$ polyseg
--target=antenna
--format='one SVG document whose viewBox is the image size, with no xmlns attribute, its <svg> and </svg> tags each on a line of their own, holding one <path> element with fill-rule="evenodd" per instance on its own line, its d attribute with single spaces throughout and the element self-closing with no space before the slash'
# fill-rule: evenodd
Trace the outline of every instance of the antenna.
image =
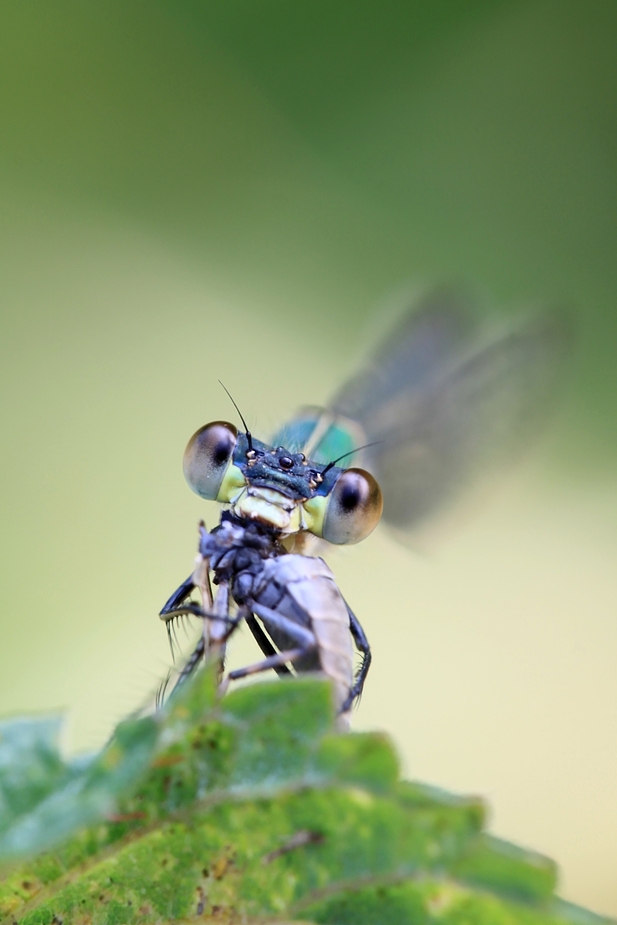
<svg viewBox="0 0 617 925">
<path fill-rule="evenodd" d="M 349 451 L 327 464 L 325 468 L 321 472 L 322 477 L 326 475 L 328 471 L 344 458 L 358 452 L 362 450 L 379 444 L 384 441 L 374 441 Z"/>
<path fill-rule="evenodd" d="M 220 379 L 219 383 L 227 394 L 235 408 L 241 420 L 244 427 L 249 446 L 249 450 L 252 451 L 253 449 L 252 440 L 252 436 L 250 432 L 247 424 L 237 404 L 229 391 Z"/>
</svg>

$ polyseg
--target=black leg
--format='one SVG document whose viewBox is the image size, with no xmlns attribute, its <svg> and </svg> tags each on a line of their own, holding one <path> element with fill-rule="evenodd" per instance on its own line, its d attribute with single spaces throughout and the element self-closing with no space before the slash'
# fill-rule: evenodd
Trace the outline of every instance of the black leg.
<svg viewBox="0 0 617 925">
<path fill-rule="evenodd" d="M 346 700 L 343 705 L 341 712 L 347 711 L 356 699 L 361 695 L 367 674 L 371 663 L 372 657 L 369 643 L 362 627 L 354 613 L 346 603 L 349 616 L 349 620 L 350 630 L 356 646 L 362 655 L 362 661 L 357 676 Z"/>
<path fill-rule="evenodd" d="M 169 623 L 179 617 L 186 615 L 191 615 L 227 624 L 233 629 L 240 622 L 238 618 L 232 618 L 220 615 L 210 610 L 206 610 L 198 604 L 192 603 L 178 606 L 171 613 L 159 614 L 160 618 Z"/>
<path fill-rule="evenodd" d="M 270 657 L 276 654 L 276 649 L 252 613 L 246 617 L 246 622 L 251 632 L 265 657 Z M 276 673 L 280 676 L 292 674 L 290 670 L 285 663 L 275 668 Z"/>
<path fill-rule="evenodd" d="M 197 587 L 193 580 L 192 574 L 181 585 L 168 600 L 160 612 L 159 617 L 167 622 L 173 621 L 177 617 L 185 615 L 191 615 L 229 623 L 234 622 L 226 618 L 215 614 L 211 611 L 207 611 L 197 603 L 187 600 L 192 592 Z"/>
<path fill-rule="evenodd" d="M 188 598 L 195 586 L 192 573 L 180 586 L 166 602 L 159 615 L 162 618 L 172 615 L 183 602 Z"/>
<path fill-rule="evenodd" d="M 194 609 L 197 605 L 187 602 L 190 595 L 195 587 L 192 574 L 186 579 L 167 601 L 159 614 L 160 618 L 166 622 L 166 626 L 172 658 L 175 662 L 174 644 L 172 632 L 174 625 L 174 620 L 186 614 L 194 613 Z"/>
</svg>

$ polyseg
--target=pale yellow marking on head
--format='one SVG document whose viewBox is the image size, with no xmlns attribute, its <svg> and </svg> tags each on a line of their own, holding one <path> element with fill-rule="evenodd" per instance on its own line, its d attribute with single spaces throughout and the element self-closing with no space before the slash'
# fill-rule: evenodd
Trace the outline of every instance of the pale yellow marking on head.
<svg viewBox="0 0 617 925">
<path fill-rule="evenodd" d="M 247 481 L 244 475 L 240 469 L 232 463 L 228 468 L 226 472 L 215 501 L 222 503 L 233 503 L 236 499 L 240 491 L 246 487 Z"/>
<path fill-rule="evenodd" d="M 302 506 L 303 510 L 304 529 L 316 536 L 321 538 L 323 531 L 323 527 L 328 499 L 326 496 L 318 495 L 304 502 Z"/>
</svg>

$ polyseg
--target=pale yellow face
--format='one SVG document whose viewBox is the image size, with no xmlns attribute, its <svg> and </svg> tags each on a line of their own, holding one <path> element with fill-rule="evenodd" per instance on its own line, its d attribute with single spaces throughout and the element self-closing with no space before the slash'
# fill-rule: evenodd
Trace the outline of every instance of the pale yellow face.
<svg viewBox="0 0 617 925">
<path fill-rule="evenodd" d="M 244 484 L 238 488 L 236 484 L 230 485 L 216 497 L 218 501 L 230 503 L 232 512 L 240 517 L 251 519 L 272 527 L 286 537 L 303 532 L 309 532 L 316 536 L 322 536 L 323 524 L 328 498 L 321 496 L 303 501 L 291 499 L 275 489 L 251 486 L 243 478 Z M 237 483 L 237 478 L 235 474 L 229 481 Z M 242 476 L 237 467 L 229 467 L 234 469 Z"/>
</svg>

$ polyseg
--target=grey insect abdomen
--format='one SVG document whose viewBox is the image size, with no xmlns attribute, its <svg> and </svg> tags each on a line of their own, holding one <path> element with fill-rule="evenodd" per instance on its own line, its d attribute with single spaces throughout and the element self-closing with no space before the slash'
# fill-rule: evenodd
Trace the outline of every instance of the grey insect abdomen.
<svg viewBox="0 0 617 925">
<path fill-rule="evenodd" d="M 275 610 L 279 613 L 312 630 L 317 641 L 319 664 L 322 671 L 333 681 L 337 711 L 347 698 L 353 682 L 353 648 L 349 625 L 349 616 L 347 608 L 334 579 L 333 573 L 322 559 L 290 554 L 265 562 L 259 589 L 255 597 L 256 601 Z"/>
</svg>

